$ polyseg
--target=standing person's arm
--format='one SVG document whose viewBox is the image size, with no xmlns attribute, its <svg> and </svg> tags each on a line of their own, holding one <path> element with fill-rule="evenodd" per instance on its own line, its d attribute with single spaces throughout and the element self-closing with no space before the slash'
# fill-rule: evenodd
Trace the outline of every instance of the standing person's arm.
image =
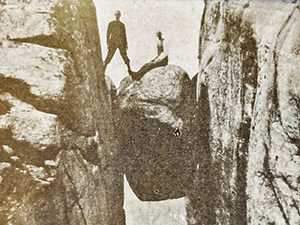
<svg viewBox="0 0 300 225">
<path fill-rule="evenodd" d="M 123 32 L 124 43 L 126 50 L 128 47 L 127 38 L 125 25 L 123 23 L 123 26 L 122 31 L 123 29 L 122 33 Z"/>
<path fill-rule="evenodd" d="M 111 23 L 109 23 L 107 31 L 107 47 L 109 48 L 111 36 Z"/>
</svg>

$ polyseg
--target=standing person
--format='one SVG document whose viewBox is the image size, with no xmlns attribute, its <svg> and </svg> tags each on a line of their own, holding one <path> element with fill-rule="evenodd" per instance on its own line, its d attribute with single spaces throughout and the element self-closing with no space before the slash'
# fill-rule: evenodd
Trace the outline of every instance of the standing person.
<svg viewBox="0 0 300 225">
<path fill-rule="evenodd" d="M 165 66 L 168 64 L 168 57 L 164 44 L 164 38 L 162 37 L 162 33 L 163 32 L 159 31 L 156 33 L 157 39 L 158 37 L 157 48 L 157 54 L 158 54 L 154 59 L 147 63 L 142 66 L 137 72 L 133 72 L 130 74 L 133 79 L 134 80 L 138 80 L 142 78 L 146 73 L 155 68 Z"/>
<path fill-rule="evenodd" d="M 110 62 L 116 50 L 119 49 L 119 51 L 128 69 L 128 72 L 131 73 L 130 62 L 130 61 L 127 55 L 127 49 L 128 49 L 126 33 L 125 25 L 120 21 L 121 13 L 118 9 L 115 13 L 115 20 L 110 22 L 108 26 L 107 33 L 107 41 L 108 51 L 107 56 L 104 63 L 104 71 Z"/>
</svg>

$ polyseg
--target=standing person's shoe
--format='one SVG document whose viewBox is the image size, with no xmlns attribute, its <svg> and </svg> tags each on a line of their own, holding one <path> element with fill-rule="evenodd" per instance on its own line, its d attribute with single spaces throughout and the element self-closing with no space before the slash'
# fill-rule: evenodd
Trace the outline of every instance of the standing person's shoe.
<svg viewBox="0 0 300 225">
<path fill-rule="evenodd" d="M 133 80 L 138 80 L 142 77 L 140 77 L 138 72 L 135 72 L 131 71 L 130 75 Z"/>
<path fill-rule="evenodd" d="M 130 76 L 133 72 L 129 67 L 128 69 L 128 73 Z"/>
<path fill-rule="evenodd" d="M 128 69 L 128 73 L 131 77 L 133 80 L 138 80 L 139 79 L 138 74 L 138 72 L 136 72 L 132 71 L 129 65 L 127 65 Z"/>
</svg>

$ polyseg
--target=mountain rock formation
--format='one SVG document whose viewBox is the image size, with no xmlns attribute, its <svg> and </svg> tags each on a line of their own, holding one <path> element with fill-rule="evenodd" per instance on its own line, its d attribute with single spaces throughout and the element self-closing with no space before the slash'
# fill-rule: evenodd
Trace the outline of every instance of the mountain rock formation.
<svg viewBox="0 0 300 225">
<path fill-rule="evenodd" d="M 95 9 L 92 0 L 4 0 L 0 4 L 0 224 L 64 225 L 69 224 L 108 225 L 125 224 L 123 205 L 123 173 L 127 176 L 130 186 L 142 201 L 155 201 L 187 196 L 187 224 L 220 224 L 224 225 L 257 224 L 300 225 L 300 75 L 300 7 L 298 1 L 217 1 L 205 0 L 199 39 L 199 73 L 191 81 L 183 69 L 178 66 L 170 65 L 151 70 L 140 81 L 132 81 L 130 77 L 125 78 L 117 90 L 103 72 L 100 42 Z"/>
<path fill-rule="evenodd" d="M 300 135 L 299 124 L 300 120 L 299 63 L 300 58 L 299 53 L 300 12 L 299 5 L 280 1 L 206 1 L 201 26 L 199 53 L 200 65 L 197 95 L 201 101 L 201 89 L 204 81 L 208 90 L 208 99 L 211 116 L 210 123 L 210 137 L 209 142 L 212 164 L 208 176 L 213 176 L 214 189 L 210 193 L 213 203 L 214 220 L 204 224 L 300 224 L 300 199 L 299 190 L 300 164 L 299 145 Z M 198 214 L 194 219 L 198 222 L 203 215 Z"/>
<path fill-rule="evenodd" d="M 102 59 L 95 7 L 91 0 L 76 1 L 72 0 L 37 1 L 6 0 L 1 2 L 0 11 L 0 109 L 0 210 L 0 224 L 11 224 L 15 225 L 28 224 L 36 225 L 45 224 L 124 224 L 123 199 L 123 176 L 112 168 L 116 148 L 111 110 L 112 92 L 108 89 L 102 69 Z"/>
</svg>

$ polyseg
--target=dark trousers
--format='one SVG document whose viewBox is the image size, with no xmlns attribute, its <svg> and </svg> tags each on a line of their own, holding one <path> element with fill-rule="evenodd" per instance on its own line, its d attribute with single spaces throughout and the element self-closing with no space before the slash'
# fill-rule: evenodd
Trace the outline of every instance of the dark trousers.
<svg viewBox="0 0 300 225">
<path fill-rule="evenodd" d="M 127 51 L 126 48 L 122 47 L 114 47 L 116 46 L 108 48 L 108 51 L 107 56 L 105 60 L 105 65 L 108 65 L 109 64 L 117 49 L 119 49 L 120 54 L 128 68 L 129 68 L 129 65 L 130 61 L 127 55 Z"/>
</svg>

